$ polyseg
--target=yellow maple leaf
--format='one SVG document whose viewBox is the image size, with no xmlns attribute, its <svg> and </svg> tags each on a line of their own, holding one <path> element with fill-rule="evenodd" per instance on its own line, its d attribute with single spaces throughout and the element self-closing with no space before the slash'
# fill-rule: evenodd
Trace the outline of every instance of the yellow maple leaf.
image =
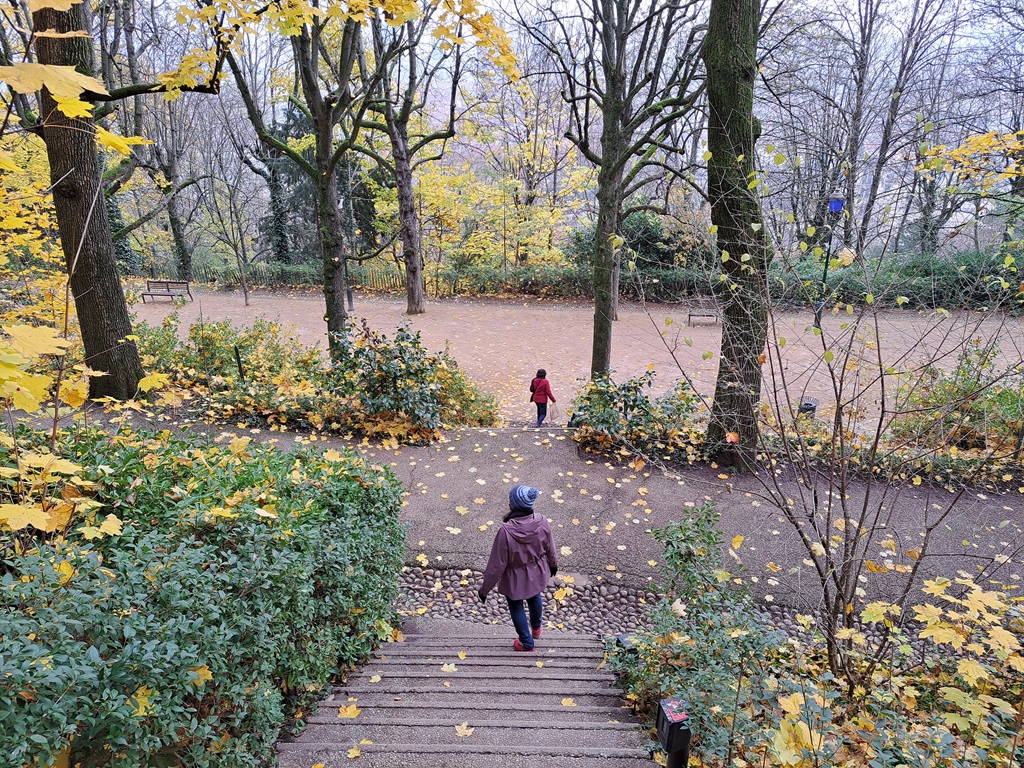
<svg viewBox="0 0 1024 768">
<path fill-rule="evenodd" d="M 32 326 L 19 324 L 17 325 L 3 326 L 2 330 L 10 337 L 7 341 L 11 348 L 20 354 L 30 358 L 34 358 L 43 355 L 63 355 L 70 345 L 69 341 L 61 337 L 55 329 L 45 326 Z"/>
<path fill-rule="evenodd" d="M 126 137 L 115 134 L 98 126 L 96 128 L 96 138 L 99 143 L 115 151 L 124 156 L 131 155 L 131 146 L 138 145 L 152 144 L 152 140 L 147 140 L 137 136 Z"/>
<path fill-rule="evenodd" d="M 89 117 L 92 113 L 93 105 L 78 98 L 71 98 L 57 97 L 55 100 L 59 111 L 69 118 Z M 61 33 L 43 33 L 35 35 L 46 37 L 57 36 Z M 83 36 L 79 35 L 71 34 L 68 36 Z"/>
<path fill-rule="evenodd" d="M 560 554 L 563 556 L 568 557 L 572 555 L 572 549 L 568 546 L 562 546 L 560 549 Z"/>
<path fill-rule="evenodd" d="M 0 170 L 8 171 L 14 173 L 20 173 L 21 169 L 14 160 L 12 155 L 5 151 L 0 151 Z M 0 261 L 0 265 L 7 262 Z"/>
<path fill-rule="evenodd" d="M 372 683 L 377 683 L 381 681 L 382 679 L 381 675 L 377 674 L 375 674 L 369 678 L 369 682 Z"/>
<path fill-rule="evenodd" d="M 989 675 L 988 671 L 978 661 L 968 658 L 960 660 L 957 665 L 957 672 L 971 685 L 976 685 L 979 681 L 987 679 Z"/>
<path fill-rule="evenodd" d="M 165 387 L 168 383 L 170 378 L 168 374 L 158 373 L 152 373 L 139 381 L 138 387 L 140 391 L 147 392 Z"/>
<path fill-rule="evenodd" d="M 204 664 L 203 665 L 190 667 L 188 671 L 196 676 L 190 683 L 198 687 L 203 687 L 207 681 L 212 681 L 213 677 L 208 665 Z"/>
<path fill-rule="evenodd" d="M 119 535 L 122 533 L 122 522 L 115 514 L 107 514 L 103 522 L 99 527 L 99 531 L 103 534 L 108 536 Z"/>
<path fill-rule="evenodd" d="M 733 537 L 730 543 L 733 549 L 739 549 L 743 542 L 745 537 L 741 535 L 736 535 L 738 536 Z"/>
<path fill-rule="evenodd" d="M 459 660 L 465 660 L 467 657 L 467 653 L 464 651 L 459 651 L 458 656 Z"/>
<path fill-rule="evenodd" d="M 881 622 L 886 618 L 886 614 L 890 611 L 897 615 L 900 613 L 900 608 L 890 603 L 882 601 L 876 601 L 868 604 L 864 609 L 861 616 L 862 620 L 866 623 L 872 624 Z"/>
<path fill-rule="evenodd" d="M 356 759 L 361 755 L 361 751 L 358 745 L 353 745 L 353 747 L 347 751 L 346 755 L 348 759 Z"/>
<path fill-rule="evenodd" d="M 56 569 L 60 576 L 58 582 L 60 586 L 65 586 L 73 577 L 75 573 L 74 567 L 67 561 L 61 561 Z"/>
<path fill-rule="evenodd" d="M 64 12 L 69 11 L 73 5 L 83 2 L 83 0 L 28 0 L 28 6 L 31 13 L 34 13 L 39 10 L 48 8 Z"/>
<path fill-rule="evenodd" d="M 564 707 L 573 707 L 577 706 L 576 703 L 572 697 L 566 697 L 561 700 L 561 705 Z"/>
<path fill-rule="evenodd" d="M 1020 642 L 1014 634 L 1001 627 L 996 626 L 989 628 L 986 632 L 987 636 L 985 642 L 994 650 L 1008 653 L 1017 650 L 1021 648 Z"/>
<path fill-rule="evenodd" d="M 17 504 L 0 504 L 0 518 L 11 530 L 15 531 L 23 529 L 30 525 L 39 530 L 45 530 L 49 522 L 49 516 L 39 507 Z"/>
<path fill-rule="evenodd" d="M 443 672 L 449 673 L 453 673 L 457 671 L 457 666 L 453 663 L 444 663 L 441 668 Z"/>
<path fill-rule="evenodd" d="M 949 580 L 943 577 L 939 577 L 933 580 L 928 580 L 924 582 L 924 587 L 922 588 L 925 593 L 938 597 L 943 595 L 945 591 L 951 584 Z"/>
<path fill-rule="evenodd" d="M 329 449 L 323 453 L 323 459 L 330 462 L 336 462 L 341 460 L 345 457 L 341 452 L 334 449 Z"/>
<path fill-rule="evenodd" d="M 86 401 L 88 397 L 90 384 L 88 376 L 85 376 L 62 380 L 58 395 L 61 401 L 73 408 L 80 408 Z"/>
<path fill-rule="evenodd" d="M 468 726 L 468 720 L 459 725 L 455 726 L 456 733 L 460 738 L 464 738 L 472 735 L 475 729 Z"/>
<path fill-rule="evenodd" d="M 0 67 L 0 81 L 7 83 L 15 92 L 26 94 L 31 94 L 46 87 L 52 95 L 67 98 L 75 98 L 85 90 L 100 94 L 108 94 L 102 83 L 95 78 L 81 74 L 72 66 L 47 65 L 27 62 Z"/>
<path fill-rule="evenodd" d="M 338 715 L 338 719 L 355 719 L 361 714 L 361 710 L 354 704 L 349 704 L 339 708 Z"/>
<path fill-rule="evenodd" d="M 415 559 L 424 567 L 429 564 L 429 558 L 423 553 L 419 553 Z"/>
</svg>

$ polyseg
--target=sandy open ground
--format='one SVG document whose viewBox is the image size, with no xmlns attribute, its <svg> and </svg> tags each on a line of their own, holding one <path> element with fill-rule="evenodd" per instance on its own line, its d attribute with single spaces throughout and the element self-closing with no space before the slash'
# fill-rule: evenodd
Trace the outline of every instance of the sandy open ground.
<svg viewBox="0 0 1024 768">
<path fill-rule="evenodd" d="M 421 333 L 427 348 L 438 351 L 447 344 L 454 358 L 480 386 L 497 397 L 505 421 L 524 422 L 533 414 L 527 387 L 537 368 L 545 368 L 562 411 L 589 375 L 592 344 L 593 309 L 589 304 L 535 300 L 508 301 L 463 299 L 429 303 L 425 315 L 409 317 L 402 298 L 356 295 L 354 316 L 388 332 L 405 322 Z M 691 308 L 684 305 L 654 305 L 650 307 L 624 306 L 613 330 L 613 367 L 618 380 L 642 374 L 652 363 L 658 375 L 657 388 L 663 391 L 682 369 L 703 395 L 713 393 L 722 325 L 700 317 L 687 324 Z M 1004 363 L 1024 360 L 1024 323 L 1019 319 L 960 312 L 946 319 L 931 312 L 892 310 L 877 314 L 877 334 L 863 327 L 855 347 L 861 358 L 846 364 L 847 370 L 878 371 L 878 346 L 886 365 L 912 372 L 930 357 L 948 368 L 965 338 L 998 336 Z M 836 399 L 823 360 L 824 344 L 840 342 L 853 318 L 843 312 L 823 318 L 824 337 L 814 334 L 810 308 L 776 312 L 773 333 L 786 341 L 779 355 L 769 355 L 765 368 L 765 397 L 782 390 L 789 402 L 808 395 L 820 401 L 825 416 Z M 326 344 L 323 297 L 316 293 L 256 292 L 246 308 L 240 292 L 199 291 L 194 299 L 179 310 L 183 332 L 201 315 L 210 320 L 228 319 L 243 325 L 260 316 L 292 326 L 303 343 Z M 172 309 L 170 302 L 162 300 L 134 307 L 139 319 L 158 324 Z M 837 347 L 836 360 L 844 359 Z"/>
</svg>

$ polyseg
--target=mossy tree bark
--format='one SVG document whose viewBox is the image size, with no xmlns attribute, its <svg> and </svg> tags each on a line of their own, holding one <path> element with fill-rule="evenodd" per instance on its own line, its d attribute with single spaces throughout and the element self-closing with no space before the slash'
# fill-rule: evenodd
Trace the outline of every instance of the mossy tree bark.
<svg viewBox="0 0 1024 768">
<path fill-rule="evenodd" d="M 108 375 L 91 378 L 90 396 L 128 399 L 136 396 L 138 383 L 144 374 L 135 342 L 126 338 L 133 333 L 128 309 L 118 273 L 115 253 L 102 186 L 102 167 L 96 146 L 95 129 L 90 119 L 68 118 L 61 113 L 49 92 L 43 90 L 41 106 L 45 121 L 41 128 L 49 162 L 55 210 L 72 295 L 74 299 L 85 350 L 85 364 Z M 94 75 L 92 37 L 66 37 L 36 39 L 37 61 L 42 64 L 70 66 L 89 76 Z M 34 28 L 65 33 L 89 30 L 87 3 L 80 3 L 63 12 L 48 8 L 33 14 Z"/>
<path fill-rule="evenodd" d="M 761 128 L 753 113 L 754 82 L 757 73 L 756 52 L 760 18 L 759 0 L 712 0 L 708 28 L 702 53 L 707 73 L 709 163 L 708 174 L 712 221 L 717 228 L 718 246 L 724 263 L 723 332 L 711 421 L 706 439 L 718 462 L 751 471 L 755 465 L 759 434 L 758 415 L 768 317 L 767 269 L 772 256 L 764 230 L 754 162 L 755 147 Z"/>
</svg>

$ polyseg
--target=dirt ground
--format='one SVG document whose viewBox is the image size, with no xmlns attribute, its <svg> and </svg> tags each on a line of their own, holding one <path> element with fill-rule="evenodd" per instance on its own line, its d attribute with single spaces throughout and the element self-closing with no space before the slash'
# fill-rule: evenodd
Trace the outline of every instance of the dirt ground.
<svg viewBox="0 0 1024 768">
<path fill-rule="evenodd" d="M 708 500 L 717 506 L 726 541 L 743 536 L 742 556 L 756 597 L 812 612 L 818 599 L 813 573 L 800 564 L 805 555 L 795 534 L 766 496 L 756 477 L 731 477 L 711 467 L 687 467 L 676 473 L 648 469 L 641 473 L 599 457 L 578 454 L 568 432 L 554 424 L 542 430 L 522 429 L 533 413 L 526 388 L 537 367 L 546 367 L 563 409 L 589 372 L 592 314 L 589 305 L 535 301 L 508 302 L 464 300 L 430 304 L 426 315 L 407 319 L 401 299 L 358 296 L 355 315 L 388 332 L 405 321 L 421 333 L 429 349 L 445 346 L 476 381 L 499 398 L 506 421 L 520 425 L 506 429 L 454 430 L 436 445 L 389 450 L 368 442 L 324 436 L 316 439 L 324 448 L 346 444 L 391 467 L 408 491 L 401 518 L 410 525 L 407 564 L 414 566 L 425 556 L 435 568 L 482 568 L 511 484 L 523 482 L 542 488 L 542 511 L 551 518 L 566 570 L 582 584 L 589 580 L 645 589 L 658 577 L 664 552 L 647 533 Z M 619 377 L 638 375 L 653 362 L 665 386 L 677 373 L 670 349 L 675 343 L 677 359 L 703 393 L 713 389 L 721 324 L 686 325 L 687 307 L 624 308 L 614 329 L 613 360 Z M 1022 528 L 1021 494 L 968 493 L 934 538 L 935 561 L 921 576 L 967 572 L 994 555 L 1002 556 L 999 576 L 1019 585 L 1022 578 L 1016 550 Z M 925 313 L 889 312 L 877 319 L 887 361 L 910 363 L 938 355 L 977 333 L 998 335 L 1006 355 L 1019 355 L 1020 323 L 966 315 L 939 322 Z M 180 312 L 183 328 L 199 317 L 247 323 L 258 317 L 274 318 L 293 327 L 305 343 L 323 343 L 322 301 L 317 295 L 255 294 L 247 308 L 238 293 L 199 292 Z M 787 338 L 783 356 L 766 364 L 766 391 L 784 375 L 827 404 L 829 383 L 823 373 L 822 340 L 813 333 L 810 313 L 793 311 L 776 317 L 776 335 Z M 927 484 L 899 489 L 853 483 L 853 492 L 872 496 L 892 512 L 880 536 L 915 542 L 922 522 L 949 502 L 946 490 Z M 285 446 L 308 441 L 305 436 L 250 429 L 255 439 Z M 135 306 L 139 319 L 158 323 L 171 309 L 169 302 Z M 160 413 L 151 426 L 201 428 L 215 434 L 222 426 L 179 425 Z M 823 323 L 827 333 L 842 333 L 843 317 L 827 317 Z M 897 588 L 882 579 L 872 579 L 871 591 Z M 770 564 L 785 563 L 788 575 L 775 579 Z M 794 499 L 803 498 L 808 489 L 790 483 Z M 865 358 L 878 350 L 864 344 Z M 705 350 L 717 356 L 703 360 Z"/>
<path fill-rule="evenodd" d="M 405 323 L 421 333 L 426 347 L 437 351 L 447 346 L 462 368 L 483 388 L 498 399 L 505 422 L 526 422 L 533 414 L 527 386 L 538 368 L 545 368 L 562 412 L 588 377 L 591 356 L 593 311 L 591 304 L 546 301 L 531 298 L 515 301 L 462 299 L 430 302 L 425 315 L 408 317 L 403 298 L 356 295 L 354 316 L 388 332 Z M 700 305 L 654 305 L 647 307 L 625 305 L 613 329 L 612 359 L 615 377 L 621 380 L 644 373 L 652 363 L 657 373 L 656 389 L 663 391 L 683 370 L 701 394 L 713 393 L 722 326 L 711 318 L 688 318 Z M 861 326 L 853 357 L 844 368 L 869 377 L 883 359 L 884 365 L 913 374 L 928 359 L 949 367 L 966 337 L 998 338 L 1004 363 L 1024 360 L 1024 320 L 961 312 L 947 318 L 928 312 L 893 310 L 877 314 L 877 328 Z M 785 341 L 780 354 L 770 354 L 766 360 L 764 398 L 783 391 L 782 399 L 791 402 L 811 396 L 820 402 L 819 414 L 826 417 L 836 398 L 823 359 L 825 343 L 841 343 L 853 319 L 844 312 L 825 316 L 822 322 L 824 337 L 814 333 L 811 309 L 776 311 L 772 335 Z M 326 345 L 322 297 L 316 293 L 255 292 L 246 307 L 240 292 L 199 291 L 179 312 L 183 331 L 200 317 L 246 324 L 259 317 L 275 319 L 292 328 L 304 343 Z M 157 324 L 172 310 L 170 302 L 161 300 L 134 306 L 138 319 Z M 877 401 L 879 393 L 872 391 L 866 400 Z"/>
</svg>

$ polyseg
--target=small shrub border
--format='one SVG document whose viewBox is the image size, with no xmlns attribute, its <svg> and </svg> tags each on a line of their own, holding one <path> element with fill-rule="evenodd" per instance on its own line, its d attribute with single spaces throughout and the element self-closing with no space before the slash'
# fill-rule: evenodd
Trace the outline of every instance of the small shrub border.
<svg viewBox="0 0 1024 768">
<path fill-rule="evenodd" d="M 158 393 L 156 402 L 172 406 L 184 405 L 188 397 L 197 397 L 202 417 L 224 422 L 270 427 L 275 430 L 302 429 L 346 435 L 357 433 L 400 444 L 420 444 L 438 439 L 443 428 L 450 426 L 491 426 L 498 422 L 496 399 L 480 391 L 458 366 L 447 350 L 432 355 L 425 350 L 419 333 L 402 326 L 390 337 L 363 324 L 349 323 L 337 337 L 337 353 L 332 363 L 315 347 L 305 346 L 276 323 L 258 318 L 250 327 L 238 328 L 229 321 L 194 323 L 185 342 L 179 340 L 177 313 L 170 314 L 158 327 L 138 322 L 136 332 L 144 366 L 163 373 L 182 391 Z M 242 362 L 242 381 L 234 351 L 236 347 Z"/>
</svg>

